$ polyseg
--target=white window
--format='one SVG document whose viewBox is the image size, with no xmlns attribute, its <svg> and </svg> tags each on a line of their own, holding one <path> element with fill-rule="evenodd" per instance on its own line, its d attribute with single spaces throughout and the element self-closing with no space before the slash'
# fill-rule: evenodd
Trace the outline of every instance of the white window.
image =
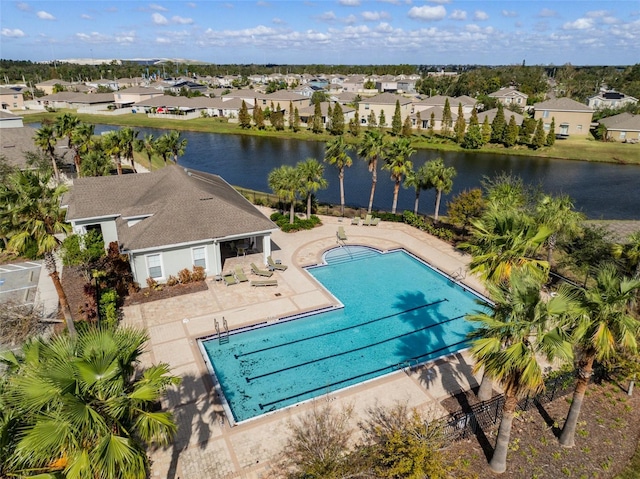
<svg viewBox="0 0 640 479">
<path fill-rule="evenodd" d="M 366 104 L 365 102 L 365 110 L 369 110 L 370 108 L 369 104 Z"/>
<path fill-rule="evenodd" d="M 544 118 L 548 118 L 549 116 L 549 111 L 545 111 L 547 110 L 543 111 L 543 113 L 542 117 Z"/>
<path fill-rule="evenodd" d="M 205 247 L 200 247 L 192 248 L 193 264 L 194 266 L 206 268 L 207 267 L 206 260 L 206 256 Z"/>
<path fill-rule="evenodd" d="M 621 140 L 627 139 L 626 138 L 626 133 L 625 131 L 621 131 L 619 136 Z"/>
<path fill-rule="evenodd" d="M 161 254 L 153 254 L 151 255 L 147 255 L 146 257 L 148 273 L 148 276 L 155 279 L 163 277 L 162 267 Z"/>
<path fill-rule="evenodd" d="M 550 129 L 550 125 L 549 123 L 545 123 L 544 126 L 544 131 L 549 131 Z"/>
<path fill-rule="evenodd" d="M 577 125 L 576 128 L 578 130 L 582 130 L 582 125 Z"/>
</svg>

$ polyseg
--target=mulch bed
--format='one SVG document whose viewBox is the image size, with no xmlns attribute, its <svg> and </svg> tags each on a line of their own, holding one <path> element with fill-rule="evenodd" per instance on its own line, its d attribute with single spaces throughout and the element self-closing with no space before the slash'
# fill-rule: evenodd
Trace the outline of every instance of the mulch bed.
<svg viewBox="0 0 640 479">
<path fill-rule="evenodd" d="M 183 295 L 207 290 L 208 288 L 205 281 L 199 281 L 197 282 L 184 284 L 180 284 L 172 286 L 164 286 L 160 289 L 153 289 L 145 288 L 136 293 L 131 294 L 124 299 L 124 306 L 128 306 L 146 303 L 158 300 L 170 298 Z"/>
<path fill-rule="evenodd" d="M 501 477 L 518 479 L 545 478 L 554 479 L 566 477 L 612 479 L 626 467 L 638 446 L 640 438 L 640 390 L 630 397 L 623 388 L 628 386 L 607 382 L 589 385 L 582 408 L 577 428 L 575 448 L 564 448 L 558 444 L 559 432 L 570 406 L 571 395 L 559 398 L 554 401 L 518 414 L 514 420 L 511 436 L 507 470 Z M 452 443 L 447 450 L 451 457 L 459 459 L 466 470 L 480 478 L 497 477 L 488 466 L 497 433 L 497 427 L 469 439 Z M 473 392 L 456 397 L 448 398 L 442 403 L 449 411 L 459 409 L 463 403 L 473 404 L 477 401 Z"/>
</svg>

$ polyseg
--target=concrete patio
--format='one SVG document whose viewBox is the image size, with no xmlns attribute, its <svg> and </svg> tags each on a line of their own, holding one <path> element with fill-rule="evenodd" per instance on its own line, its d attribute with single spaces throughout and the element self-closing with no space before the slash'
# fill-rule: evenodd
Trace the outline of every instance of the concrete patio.
<svg viewBox="0 0 640 479">
<path fill-rule="evenodd" d="M 215 334 L 215 322 L 222 324 L 223 316 L 230 329 L 275 320 L 280 317 L 317 309 L 333 304 L 333 299 L 301 267 L 320 263 L 323 252 L 336 246 L 336 228 L 343 226 L 347 236 L 346 244 L 365 245 L 385 250 L 402 247 L 445 272 L 452 273 L 465 267 L 470 258 L 445 243 L 406 224 L 382 222 L 377 226 L 351 226 L 350 221 L 334 217 L 322 217 L 323 226 L 311 230 L 288 234 L 277 232 L 273 235 L 273 257 L 290 267 L 285 271 L 273 273 L 279 286 L 251 287 L 248 282 L 229 286 L 211 279 L 207 291 L 125 308 L 124 324 L 147 328 L 150 338 L 142 365 L 165 362 L 171 366 L 173 373 L 183 378 L 181 385 L 169 394 L 163 406 L 173 411 L 179 427 L 177 437 L 170 447 L 153 451 L 152 477 L 175 479 L 228 478 L 263 478 L 269 470 L 270 461 L 276 458 L 286 443 L 291 421 L 329 400 L 336 408 L 353 407 L 355 421 L 375 405 L 392 405 L 400 401 L 436 416 L 446 414 L 439 404 L 442 399 L 478 384 L 472 373 L 472 361 L 463 353 L 410 370 L 397 372 L 375 380 L 231 427 L 225 417 L 221 403 L 197 344 L 197 338 Z M 250 279 L 260 279 L 251 273 L 250 262 L 264 267 L 262 255 L 257 254 L 230 258 L 224 263 L 224 272 L 230 272 L 239 263 Z M 477 291 L 484 292 L 476 277 L 468 276 L 461 281 Z"/>
</svg>

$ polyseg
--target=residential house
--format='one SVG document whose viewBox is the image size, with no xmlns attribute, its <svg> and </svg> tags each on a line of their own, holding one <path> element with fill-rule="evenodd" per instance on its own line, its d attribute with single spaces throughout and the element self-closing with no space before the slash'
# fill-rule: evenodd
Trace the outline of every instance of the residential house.
<svg viewBox="0 0 640 479">
<path fill-rule="evenodd" d="M 71 83 L 58 79 L 53 79 L 38 83 L 34 86 L 38 89 L 43 91 L 46 95 L 50 95 L 54 93 L 54 87 L 58 86 L 65 90 L 71 90 L 74 85 Z"/>
<path fill-rule="evenodd" d="M 494 98 L 505 106 L 516 105 L 524 108 L 527 103 L 528 95 L 519 91 L 513 87 L 506 87 L 499 90 L 488 95 L 489 97 Z"/>
<path fill-rule="evenodd" d="M 24 101 L 22 93 L 18 89 L 10 88 L 4 88 L 0 87 L 0 106 L 1 110 L 20 110 L 24 109 Z"/>
<path fill-rule="evenodd" d="M 546 129 L 549 129 L 551 121 L 555 118 L 555 130 L 556 134 L 562 136 L 577 135 L 584 136 L 588 135 L 594 110 L 586 105 L 566 97 L 562 97 L 534 104 L 533 107 L 535 111 L 534 118 L 537 121 L 542 118 Z"/>
<path fill-rule="evenodd" d="M 299 114 L 301 122 L 309 125 L 315 112 L 315 105 L 310 105 L 299 110 Z M 329 102 L 322 102 L 320 103 L 323 127 L 326 127 L 329 120 L 328 111 L 330 104 L 333 109 L 336 105 Z M 349 121 L 355 117 L 356 110 L 351 107 L 341 105 L 343 112 L 345 126 L 349 124 Z"/>
<path fill-rule="evenodd" d="M 171 165 L 149 173 L 113 176 L 76 178 L 65 200 L 66 219 L 72 226 L 73 232 L 79 234 L 95 229 L 101 232 L 106 247 L 110 242 L 117 242 L 122 253 L 128 255 L 135 281 L 144 286 L 148 277 L 162 283 L 185 268 L 190 270 L 195 266 L 203 266 L 208 276 L 219 275 L 223 272 L 225 255 L 231 254 L 231 243 L 244 244 L 262 253 L 264 265 L 271 252 L 271 235 L 278 227 L 224 180 L 220 176 Z"/>
<path fill-rule="evenodd" d="M 289 105 L 291 104 L 292 108 L 298 108 L 299 111 L 305 107 L 310 105 L 310 98 L 289 90 L 279 90 L 269 94 L 256 94 L 254 98 L 257 100 L 257 105 L 263 110 L 272 106 L 276 109 L 278 104 L 285 115 L 289 115 Z"/>
<path fill-rule="evenodd" d="M 402 123 L 411 114 L 412 106 L 411 100 L 400 95 L 389 93 L 382 93 L 372 97 L 362 99 L 358 106 L 358 110 L 360 121 L 363 125 L 367 125 L 371 112 L 375 113 L 376 120 L 379 124 L 381 114 L 384 110 L 384 115 L 386 122 L 386 127 L 391 127 L 391 123 L 394 115 L 396 102 L 399 102 L 400 106 Z"/>
<path fill-rule="evenodd" d="M 201 97 L 191 99 L 193 100 L 197 100 L 197 104 L 204 109 L 209 117 L 224 117 L 238 119 L 243 100 L 239 98 L 228 98 L 224 97 L 212 98 Z M 249 114 L 252 114 L 254 108 L 252 103 L 245 103 Z"/>
<path fill-rule="evenodd" d="M 416 113 L 420 111 L 434 107 L 439 107 L 443 109 L 448 99 L 451 111 L 451 112 L 457 114 L 459 104 L 462 104 L 463 110 L 463 115 L 467 120 L 470 116 L 472 111 L 475 107 L 477 103 L 477 100 L 471 97 L 465 95 L 458 97 L 453 97 L 440 95 L 436 95 L 422 100 L 413 104 L 413 112 Z"/>
<path fill-rule="evenodd" d="M 4 109 L 0 110 L 0 129 L 17 128 L 21 128 L 24 126 L 23 121 L 23 117 L 14 114 Z"/>
<path fill-rule="evenodd" d="M 640 142 L 640 115 L 635 115 L 625 112 L 620 114 L 599 120 L 598 123 L 605 126 L 607 130 L 607 139 L 612 140 L 631 143 L 636 143 Z"/>
<path fill-rule="evenodd" d="M 630 104 L 638 104 L 638 99 L 613 90 L 609 90 L 607 91 L 600 91 L 597 95 L 587 98 L 587 105 L 595 110 L 606 109 L 618 109 Z"/>
<path fill-rule="evenodd" d="M 138 111 L 154 114 L 170 114 L 183 115 L 192 114 L 198 110 L 204 110 L 206 107 L 202 105 L 202 101 L 210 100 L 206 97 L 191 98 L 180 96 L 162 95 L 143 100 L 131 106 Z"/>
<path fill-rule="evenodd" d="M 108 109 L 110 105 L 114 105 L 114 93 L 91 94 L 68 92 L 65 91 L 41 97 L 24 103 L 28 108 L 43 110 L 48 107 L 53 108 L 58 108 L 81 109 L 85 112 L 104 110 Z"/>
<path fill-rule="evenodd" d="M 444 108 L 440 106 L 432 106 L 425 109 L 421 109 L 417 110 L 410 116 L 413 128 L 420 128 L 424 130 L 428 129 L 431 125 L 431 118 L 433 113 L 433 130 L 440 132 L 443 128 L 443 118 Z M 458 117 L 457 110 L 452 109 L 451 114 L 452 124 L 450 128 L 452 129 Z"/>
<path fill-rule="evenodd" d="M 163 92 L 156 89 L 138 86 L 128 88 L 124 88 L 117 91 L 113 95 L 115 103 L 118 108 L 129 107 L 134 104 L 153 97 L 163 96 Z"/>
<path fill-rule="evenodd" d="M 498 109 L 494 108 L 477 114 L 479 123 L 482 124 L 484 120 L 487 116 L 489 124 L 492 124 L 495 118 Z M 513 116 L 517 125 L 521 126 L 524 120 L 524 116 L 516 112 L 504 109 L 504 115 L 507 125 L 510 121 L 511 116 Z"/>
<path fill-rule="evenodd" d="M 94 90 L 100 89 L 100 87 L 108 89 L 116 92 L 119 88 L 119 84 L 117 79 L 112 79 L 114 80 L 101 78 L 97 80 L 93 80 L 85 82 L 85 85 L 89 87 Z"/>
<path fill-rule="evenodd" d="M 376 89 L 381 93 L 387 92 L 390 93 L 396 93 L 398 90 L 398 83 L 394 77 L 390 75 L 383 75 L 376 80 L 375 84 Z"/>
<path fill-rule="evenodd" d="M 342 105 L 354 104 L 359 99 L 359 95 L 356 93 L 343 91 L 343 92 L 331 94 L 330 99 L 332 102 L 336 102 Z"/>
</svg>

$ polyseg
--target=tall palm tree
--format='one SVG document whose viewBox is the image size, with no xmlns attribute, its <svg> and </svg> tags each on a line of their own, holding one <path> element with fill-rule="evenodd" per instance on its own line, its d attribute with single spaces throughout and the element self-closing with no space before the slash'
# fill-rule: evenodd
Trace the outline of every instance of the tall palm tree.
<svg viewBox="0 0 640 479">
<path fill-rule="evenodd" d="M 107 176 L 111 174 L 112 164 L 110 158 L 100 149 L 96 148 L 88 152 L 82 156 L 81 171 L 82 176 L 89 176 L 93 177 L 98 176 Z"/>
<path fill-rule="evenodd" d="M 344 182 L 344 169 L 352 166 L 352 159 L 347 152 L 351 147 L 345 141 L 343 136 L 338 136 L 338 137 L 330 141 L 326 145 L 325 156 L 324 161 L 336 167 L 338 170 L 340 189 L 341 215 L 344 216 L 345 203 Z"/>
<path fill-rule="evenodd" d="M 368 163 L 368 167 L 369 171 L 372 175 L 372 184 L 368 208 L 368 213 L 371 213 L 377 180 L 377 166 L 378 160 L 384 158 L 385 148 L 383 133 L 377 130 L 367 130 L 358 148 L 358 156 Z"/>
<path fill-rule="evenodd" d="M 177 165 L 178 157 L 184 155 L 186 148 L 187 144 L 187 140 L 181 138 L 180 132 L 174 130 L 163 135 L 164 141 L 163 139 L 164 145 L 171 153 L 173 155 L 174 161 Z"/>
<path fill-rule="evenodd" d="M 417 151 L 411 147 L 411 140 L 408 138 L 398 138 L 389 145 L 386 154 L 385 163 L 382 169 L 389 170 L 391 174 L 391 180 L 394 181 L 394 188 L 391 214 L 396 214 L 397 203 L 400 185 L 404 177 L 412 171 L 413 165 L 409 158 Z"/>
<path fill-rule="evenodd" d="M 271 171 L 268 176 L 268 183 L 273 192 L 280 198 L 286 202 L 290 203 L 290 224 L 294 224 L 295 210 L 295 203 L 302 186 L 300 172 L 298 169 L 288 165 L 284 165 Z"/>
<path fill-rule="evenodd" d="M 626 261 L 629 271 L 632 272 L 634 278 L 640 279 L 640 231 L 636 231 L 628 237 L 628 242 L 624 244 L 613 244 L 613 254 L 615 258 L 622 258 Z"/>
<path fill-rule="evenodd" d="M 547 227 L 538 225 L 527 215 L 523 212 L 512 210 L 502 210 L 490 209 L 480 219 L 472 221 L 471 238 L 469 242 L 461 244 L 460 247 L 469 251 L 472 257 L 469 267 L 471 272 L 480 274 L 481 278 L 490 283 L 508 283 L 513 272 L 517 270 L 524 270 L 530 275 L 541 282 L 546 281 L 550 265 L 546 261 L 537 259 L 536 254 L 551 233 Z"/>
<path fill-rule="evenodd" d="M 74 153 L 74 161 L 77 174 L 82 177 L 82 167 L 81 163 L 83 156 L 93 149 L 95 145 L 94 137 L 95 129 L 95 125 L 87 123 L 81 122 L 74 127 L 71 137 Z"/>
<path fill-rule="evenodd" d="M 608 359 L 618 350 L 638 351 L 637 336 L 640 331 L 640 321 L 631 314 L 631 305 L 640 286 L 640 279 L 632 279 L 620 276 L 612 264 L 600 266 L 595 278 L 595 285 L 591 288 L 579 290 L 579 300 L 582 310 L 580 316 L 569 324 L 576 350 L 577 364 L 577 378 L 571 406 L 560 437 L 560 444 L 571 448 L 575 443 L 575 431 L 585 394 L 592 371 L 594 361 Z"/>
<path fill-rule="evenodd" d="M 328 185 L 327 180 L 323 177 L 324 171 L 324 166 L 314 158 L 309 158 L 302 162 L 298 163 L 296 167 L 299 171 L 301 177 L 302 189 L 302 193 L 306 195 L 307 211 L 307 218 L 310 218 L 311 214 L 311 202 L 313 194 L 317 192 L 320 189 L 325 189 Z"/>
<path fill-rule="evenodd" d="M 421 191 L 428 189 L 432 187 L 428 180 L 427 176 L 427 172 L 426 163 L 417 170 L 408 172 L 407 176 L 404 183 L 404 187 L 412 187 L 415 189 L 414 214 L 418 215 L 419 200 Z"/>
<path fill-rule="evenodd" d="M 55 130 L 51 125 L 42 125 L 41 128 L 36 131 L 34 138 L 35 145 L 43 151 L 51 159 L 55 181 L 60 182 L 60 176 L 55 153 L 55 149 L 57 141 Z"/>
<path fill-rule="evenodd" d="M 168 159 L 171 154 L 171 151 L 168 139 L 168 134 L 165 134 L 156 139 L 154 146 L 155 152 L 161 156 L 164 162 L 166 167 Z"/>
<path fill-rule="evenodd" d="M 475 371 L 484 368 L 485 373 L 502 384 L 505 398 L 495 449 L 489 465 L 494 472 L 501 473 L 505 472 L 512 423 L 518 399 L 529 394 L 536 394 L 544 389 L 543 369 L 538 362 L 538 356 L 543 356 L 550 360 L 557 358 L 568 360 L 572 359 L 572 348 L 568 337 L 556 324 L 564 317 L 574 312 L 575 304 L 567 290 L 562 288 L 558 295 L 546 302 L 541 298 L 540 283 L 523 274 L 514 274 L 508 285 L 488 285 L 491 296 L 495 303 L 490 313 L 483 312 L 468 316 L 467 319 L 480 323 L 480 327 L 470 335 L 472 339 L 471 353 L 476 362 Z"/>
<path fill-rule="evenodd" d="M 57 135 L 59 139 L 67 138 L 68 142 L 68 148 L 71 149 L 73 148 L 73 143 L 72 138 L 74 130 L 80 122 L 79 118 L 77 116 L 70 113 L 66 113 L 56 118 L 55 129 Z"/>
<path fill-rule="evenodd" d="M 149 164 L 149 171 L 152 172 L 152 158 L 156 151 L 156 141 L 152 133 L 143 135 L 145 136 L 141 139 L 136 141 L 135 147 L 136 151 L 144 151 L 147 156 Z"/>
<path fill-rule="evenodd" d="M 457 172 L 454 167 L 445 167 L 442 159 L 440 158 L 426 162 L 427 178 L 430 186 L 436 189 L 435 209 L 434 218 L 437 222 L 439 215 L 439 210 L 442 193 L 448 194 L 451 190 L 453 185 L 453 178 L 456 176 Z"/>
<path fill-rule="evenodd" d="M 34 171 L 17 171 L 9 176 L 7 183 L 12 192 L 13 203 L 9 208 L 12 212 L 11 236 L 9 242 L 9 249 L 22 253 L 33 245 L 37 245 L 37 254 L 44 256 L 44 264 L 54 284 L 68 329 L 71 334 L 75 334 L 75 329 L 68 302 L 57 270 L 55 254 L 61 243 L 56 235 L 68 232 L 71 226 L 64 221 L 64 212 L 60 207 L 61 196 L 67 190 L 63 184 L 54 188 L 48 186 L 51 179 L 49 175 Z"/>
<path fill-rule="evenodd" d="M 119 133 L 116 131 L 111 131 L 106 134 L 102 135 L 101 139 L 101 143 L 104 151 L 108 155 L 115 160 L 118 175 L 123 175 L 121 156 L 121 145 L 119 137 Z"/>
<path fill-rule="evenodd" d="M 118 138 L 120 146 L 120 150 L 126 159 L 131 164 L 133 171 L 137 173 L 135 166 L 134 155 L 134 149 L 139 132 L 134 130 L 129 127 L 120 129 L 118 133 Z"/>
<path fill-rule="evenodd" d="M 570 197 L 566 195 L 555 197 L 548 195 L 543 195 L 538 202 L 536 206 L 535 216 L 538 223 L 546 226 L 552 231 L 546 242 L 547 252 L 547 261 L 552 265 L 553 252 L 560 236 L 569 238 L 573 235 L 578 234 L 581 228 L 581 224 L 585 219 L 584 215 L 574 210 L 574 206 Z"/>
<path fill-rule="evenodd" d="M 179 378 L 171 376 L 168 365 L 160 364 L 139 372 L 136 366 L 148 338 L 145 332 L 129 328 L 110 329 L 102 328 L 83 328 L 76 338 L 62 335 L 32 341 L 24 345 L 21 356 L 7 355 L 11 363 L 3 394 L 3 403 L 16 415 L 19 426 L 11 441 L 6 467 L 12 476 L 43 474 L 37 477 L 77 477 L 113 479 L 127 478 L 144 479 L 150 473 L 146 447 L 155 444 L 166 445 L 177 430 L 171 413 L 156 410 L 156 406 L 168 388 L 179 383 Z"/>
</svg>

